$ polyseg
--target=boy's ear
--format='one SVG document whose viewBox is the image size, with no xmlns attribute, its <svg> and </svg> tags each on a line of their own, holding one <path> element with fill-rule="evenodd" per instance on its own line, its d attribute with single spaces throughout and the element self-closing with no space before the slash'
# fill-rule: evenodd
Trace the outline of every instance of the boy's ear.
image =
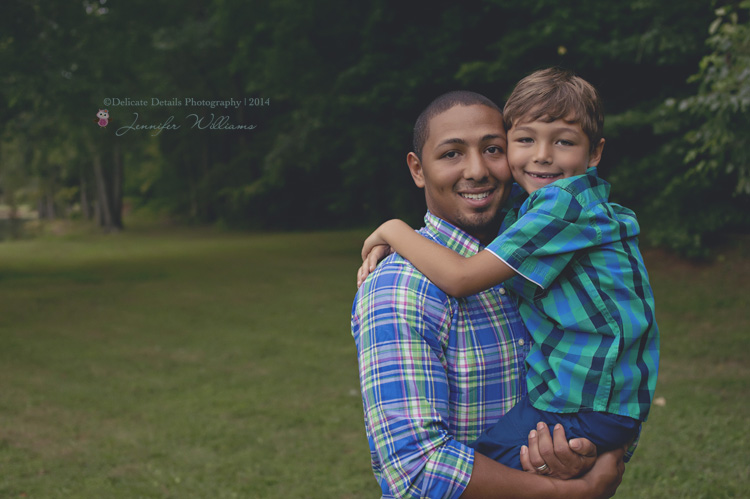
<svg viewBox="0 0 750 499">
<path fill-rule="evenodd" d="M 407 162 L 410 172 L 415 183 L 417 187 L 424 188 L 425 184 L 424 176 L 422 167 L 421 162 L 417 156 L 414 152 L 409 152 L 407 156 Z"/>
<path fill-rule="evenodd" d="M 605 138 L 601 138 L 597 145 L 591 153 L 589 157 L 589 161 L 588 166 L 593 167 L 598 165 L 601 159 L 605 142 Z"/>
</svg>

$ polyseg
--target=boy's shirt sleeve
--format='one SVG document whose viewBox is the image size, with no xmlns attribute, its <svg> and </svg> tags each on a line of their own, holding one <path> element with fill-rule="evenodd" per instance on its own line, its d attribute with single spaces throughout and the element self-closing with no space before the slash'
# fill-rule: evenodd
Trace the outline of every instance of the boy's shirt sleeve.
<svg viewBox="0 0 750 499">
<path fill-rule="evenodd" d="M 524 294 L 535 293 L 550 286 L 574 256 L 576 252 L 601 244 L 601 233 L 597 225 L 593 222 L 591 214 L 581 204 L 572 193 L 553 184 L 536 191 L 524 202 L 519 211 L 517 220 L 487 246 L 488 250 L 533 284 L 529 286 L 529 282 L 513 286 Z"/>
</svg>

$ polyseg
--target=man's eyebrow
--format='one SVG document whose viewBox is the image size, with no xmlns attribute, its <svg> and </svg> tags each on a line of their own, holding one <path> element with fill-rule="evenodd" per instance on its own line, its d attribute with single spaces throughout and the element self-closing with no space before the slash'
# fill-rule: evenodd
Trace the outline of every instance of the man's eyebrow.
<svg viewBox="0 0 750 499">
<path fill-rule="evenodd" d="M 444 145 L 451 144 L 458 144 L 465 145 L 468 143 L 464 140 L 459 138 L 450 138 L 444 140 L 438 144 L 437 143 L 436 147 L 440 147 Z"/>
<path fill-rule="evenodd" d="M 488 134 L 484 136 L 483 136 L 481 140 L 481 142 L 491 141 L 492 140 L 501 139 L 505 140 L 507 138 L 503 135 L 497 134 Z"/>
<path fill-rule="evenodd" d="M 464 139 L 458 138 L 447 138 L 435 146 L 439 147 L 450 144 L 454 144 L 467 145 L 468 143 Z M 480 140 L 480 142 L 484 142 L 489 141 L 500 139 L 505 139 L 505 136 L 500 134 L 488 134 L 483 136 Z"/>
</svg>

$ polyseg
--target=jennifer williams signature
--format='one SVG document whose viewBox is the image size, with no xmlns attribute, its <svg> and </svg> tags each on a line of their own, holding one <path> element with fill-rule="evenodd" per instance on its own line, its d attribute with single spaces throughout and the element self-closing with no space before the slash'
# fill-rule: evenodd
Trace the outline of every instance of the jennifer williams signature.
<svg viewBox="0 0 750 499">
<path fill-rule="evenodd" d="M 200 116 L 196 114 L 188 114 L 183 121 L 188 124 L 190 129 L 229 130 L 252 130 L 256 128 L 256 125 L 235 124 L 230 122 L 229 116 L 216 116 L 212 113 L 209 115 Z M 156 130 L 150 135 L 154 136 L 158 135 L 165 130 L 175 130 L 180 129 L 182 125 L 173 123 L 174 119 L 174 115 L 169 116 L 166 120 L 160 123 L 144 124 L 138 123 L 139 113 L 133 113 L 135 117 L 131 124 L 120 127 L 116 131 L 116 136 L 121 136 L 133 130 Z"/>
</svg>

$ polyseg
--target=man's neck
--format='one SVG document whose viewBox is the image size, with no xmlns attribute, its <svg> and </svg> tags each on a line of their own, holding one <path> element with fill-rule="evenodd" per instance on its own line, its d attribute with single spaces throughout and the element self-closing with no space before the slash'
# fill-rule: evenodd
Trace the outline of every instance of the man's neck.
<svg viewBox="0 0 750 499">
<path fill-rule="evenodd" d="M 492 242 L 497 236 L 497 234 L 500 229 L 499 225 L 495 230 L 490 230 L 479 232 L 475 231 L 469 232 L 463 229 L 462 230 L 471 236 L 477 238 L 482 245 L 482 246 L 486 246 Z"/>
</svg>

